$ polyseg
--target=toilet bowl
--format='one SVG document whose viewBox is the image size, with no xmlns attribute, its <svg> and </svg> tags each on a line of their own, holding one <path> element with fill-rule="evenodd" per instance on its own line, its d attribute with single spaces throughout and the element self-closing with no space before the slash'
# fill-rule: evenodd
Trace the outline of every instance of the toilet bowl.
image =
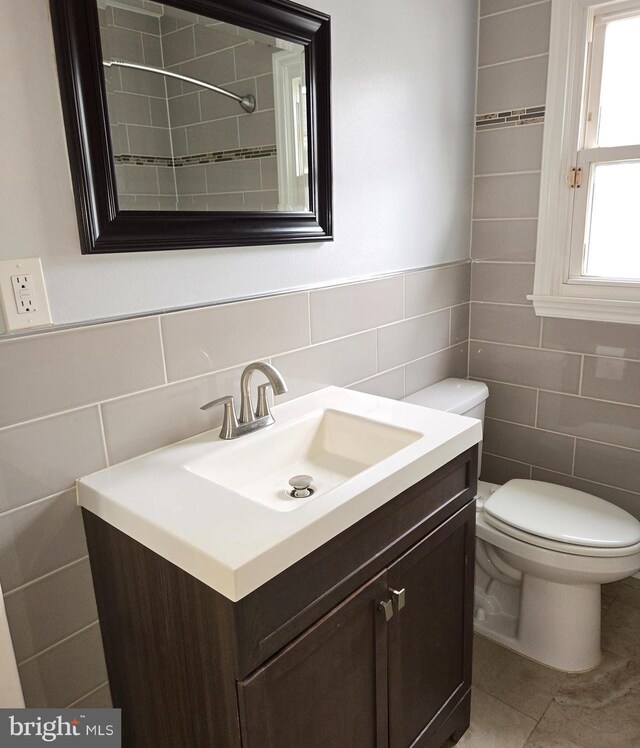
<svg viewBox="0 0 640 748">
<path fill-rule="evenodd" d="M 601 585 L 620 580 L 636 573 L 640 568 L 640 522 L 623 509 L 592 495 L 566 487 L 538 481 L 516 479 L 499 486 L 480 481 L 477 502 L 475 609 L 475 627 L 477 631 L 534 660 L 563 671 L 580 672 L 595 668 L 600 660 Z M 407 401 L 433 408 L 482 418 L 488 390 L 482 383 L 459 380 L 445 380 L 412 396 Z"/>
</svg>

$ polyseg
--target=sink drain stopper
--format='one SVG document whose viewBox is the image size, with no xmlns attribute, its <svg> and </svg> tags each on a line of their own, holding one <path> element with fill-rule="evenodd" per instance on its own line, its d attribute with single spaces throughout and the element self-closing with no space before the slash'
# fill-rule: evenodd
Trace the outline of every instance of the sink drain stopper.
<svg viewBox="0 0 640 748">
<path fill-rule="evenodd" d="M 310 488 L 313 478 L 308 475 L 295 475 L 288 482 L 292 488 L 287 494 L 293 498 L 306 498 L 312 495 L 315 492 Z"/>
</svg>

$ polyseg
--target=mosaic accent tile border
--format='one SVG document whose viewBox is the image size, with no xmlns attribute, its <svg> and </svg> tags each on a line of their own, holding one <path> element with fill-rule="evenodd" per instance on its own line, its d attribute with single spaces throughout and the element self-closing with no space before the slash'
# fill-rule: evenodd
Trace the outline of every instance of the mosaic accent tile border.
<svg viewBox="0 0 640 748">
<path fill-rule="evenodd" d="M 113 157 L 116 164 L 123 164 L 143 166 L 158 166 L 176 168 L 204 164 L 271 157 L 277 155 L 277 149 L 275 145 L 268 145 L 215 152 L 177 157 L 164 157 L 129 154 L 118 154 Z"/>
<path fill-rule="evenodd" d="M 481 130 L 529 124 L 543 123 L 545 118 L 545 106 L 538 106 L 540 107 L 525 108 L 479 115 L 476 118 L 476 129 Z"/>
</svg>

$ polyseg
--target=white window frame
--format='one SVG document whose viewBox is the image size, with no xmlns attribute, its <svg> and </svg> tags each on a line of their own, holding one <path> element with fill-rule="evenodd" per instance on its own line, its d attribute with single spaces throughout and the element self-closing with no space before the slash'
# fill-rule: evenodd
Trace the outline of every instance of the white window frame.
<svg viewBox="0 0 640 748">
<path fill-rule="evenodd" d="M 582 275 L 586 217 L 590 199 L 589 177 L 592 163 L 640 157 L 638 146 L 595 148 L 594 121 L 587 123 L 586 111 L 595 111 L 600 90 L 599 67 L 595 67 L 596 75 L 589 80 L 592 55 L 602 58 L 603 36 L 593 18 L 614 13 L 623 17 L 640 8 L 640 0 L 596 2 L 592 0 L 552 0 L 552 17 L 539 218 L 534 290 L 531 296 L 537 315 L 567 318 L 640 324 L 640 283 L 626 280 L 592 278 Z M 581 169 L 582 187 L 570 188 L 568 180 L 574 169 Z"/>
<path fill-rule="evenodd" d="M 300 46 L 291 44 L 293 50 L 278 52 L 272 55 L 276 120 L 276 137 L 279 202 L 279 211 L 298 211 L 307 209 L 309 199 L 308 156 L 305 145 L 306 122 L 300 120 L 301 101 L 297 100 L 297 94 L 306 95 L 301 89 L 305 79 L 304 56 L 300 52 Z"/>
</svg>

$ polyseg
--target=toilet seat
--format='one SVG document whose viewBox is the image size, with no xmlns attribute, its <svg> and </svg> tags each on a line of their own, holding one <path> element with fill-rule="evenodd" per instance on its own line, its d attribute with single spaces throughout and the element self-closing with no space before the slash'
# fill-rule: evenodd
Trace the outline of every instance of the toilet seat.
<svg viewBox="0 0 640 748">
<path fill-rule="evenodd" d="M 483 512 L 486 522 L 502 532 L 532 545 L 575 555 L 598 557 L 617 557 L 635 554 L 640 548 L 640 522 L 627 512 L 612 504 L 589 494 L 562 486 L 537 481 L 513 479 L 498 489 L 485 502 Z"/>
<path fill-rule="evenodd" d="M 540 548 L 572 555 L 599 558 L 617 558 L 632 555 L 640 552 L 640 542 L 631 546 L 610 548 L 604 547 L 592 547 L 559 542 L 546 538 L 522 531 L 498 520 L 483 512 L 483 517 L 487 525 L 515 539 Z"/>
</svg>

